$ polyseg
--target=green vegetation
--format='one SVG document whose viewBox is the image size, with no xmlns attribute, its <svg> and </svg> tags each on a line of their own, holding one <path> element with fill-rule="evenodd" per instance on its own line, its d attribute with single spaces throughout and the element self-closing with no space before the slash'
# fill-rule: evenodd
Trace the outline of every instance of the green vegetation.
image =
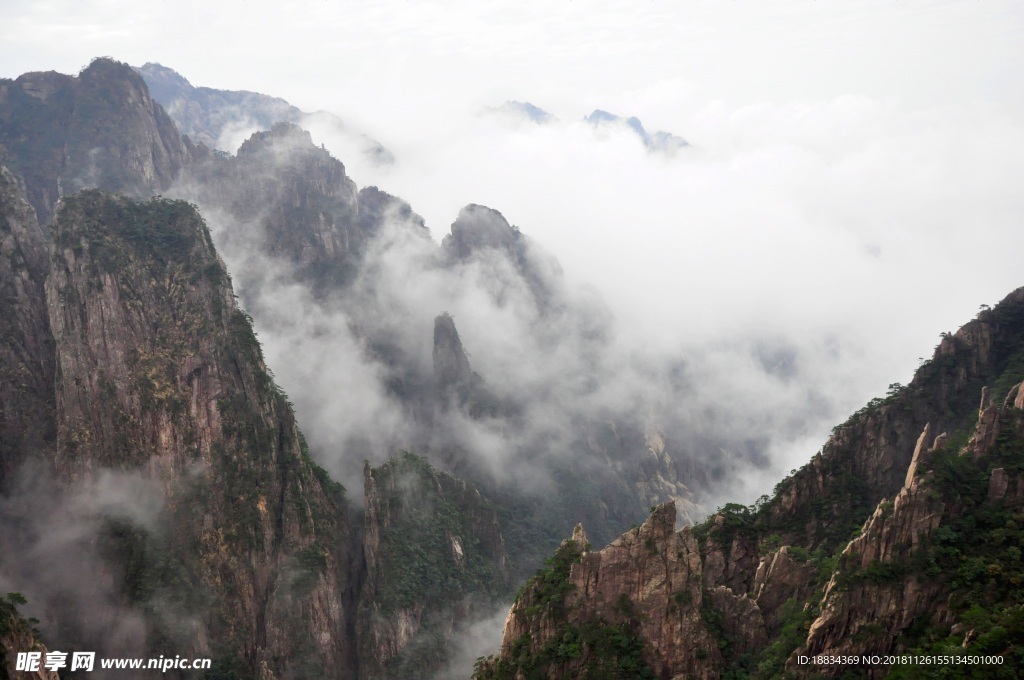
<svg viewBox="0 0 1024 680">
<path fill-rule="evenodd" d="M 388 658 L 379 675 L 383 678 L 429 677 L 447 660 L 452 607 L 473 609 L 482 604 L 488 606 L 510 594 L 503 562 L 504 554 L 494 508 L 472 487 L 452 476 L 434 469 L 426 459 L 402 450 L 387 463 L 370 471 L 374 492 L 368 492 L 367 520 L 373 521 L 379 540 L 377 558 L 370 566 L 368 582 L 376 588 L 370 620 L 388 619 L 401 610 L 416 612 L 420 627 L 399 653 Z"/>
<path fill-rule="evenodd" d="M 195 206 L 184 201 L 157 197 L 145 202 L 134 201 L 97 190 L 86 190 L 64 199 L 64 207 L 57 231 L 57 247 L 79 250 L 83 243 L 87 245 L 92 258 L 108 272 L 122 275 L 134 256 L 161 268 L 171 263 L 191 265 L 193 273 L 204 273 L 217 283 L 222 283 L 226 275 L 214 256 L 209 243 L 208 231 Z"/>
<path fill-rule="evenodd" d="M 644 643 L 638 632 L 638 615 L 630 598 L 622 593 L 614 609 L 624 620 L 614 625 L 601 618 L 595 618 L 578 625 L 569 623 L 564 600 L 574 587 L 569 578 L 572 565 L 581 559 L 584 547 L 569 539 L 564 542 L 518 593 L 515 604 L 529 620 L 536 621 L 543 619 L 556 625 L 556 634 L 537 650 L 528 634 L 516 640 L 507 658 L 483 658 L 476 660 L 474 680 L 513 680 L 521 674 L 528 680 L 547 679 L 555 669 L 573 668 L 574 677 L 596 680 L 654 680 L 655 674 L 643 659 Z"/>
<path fill-rule="evenodd" d="M 559 619 L 564 616 L 564 599 L 571 591 L 573 586 L 569 579 L 572 564 L 580 562 L 584 546 L 578 546 L 574 540 L 566 540 L 545 563 L 544 567 L 539 570 L 522 587 L 517 594 L 516 601 L 521 603 L 525 598 L 531 603 L 524 611 L 529 618 L 541 614 Z"/>
<path fill-rule="evenodd" d="M 0 640 L 15 635 L 39 639 L 39 631 L 34 627 L 40 622 L 35 618 L 24 619 L 18 611 L 18 607 L 27 604 L 27 600 L 19 592 L 8 592 L 5 597 L 0 598 Z M 8 667 L 4 644 L 0 644 L 0 680 L 9 680 Z M 22 649 L 18 651 L 28 651 Z"/>
<path fill-rule="evenodd" d="M 948 602 L 963 628 L 954 635 L 948 627 L 933 626 L 926 619 L 908 633 L 907 642 L 911 654 L 961 654 L 1003 655 L 1002 666 L 954 666 L 943 671 L 942 678 L 1016 678 L 1024 667 L 1024 566 L 1021 548 L 1024 543 L 1024 509 L 987 501 L 988 481 L 993 469 L 1000 467 L 1017 476 L 1024 471 L 1024 440 L 1021 436 L 1021 414 L 1015 412 L 1003 420 L 994 450 L 978 459 L 957 455 L 957 445 L 948 446 L 931 462 L 932 484 L 940 496 L 953 510 L 953 517 L 944 517 L 942 524 L 915 554 L 912 565 L 915 577 L 926 582 L 941 582 L 949 592 Z M 907 666 L 894 669 L 892 677 L 901 678 L 939 677 L 934 670 Z"/>
<path fill-rule="evenodd" d="M 793 652 L 805 642 L 810 625 L 819 613 L 818 607 L 809 607 L 805 608 L 803 604 L 792 598 L 783 605 L 781 630 L 775 638 L 758 656 L 755 677 L 764 680 L 783 677 L 786 661 Z"/>
<path fill-rule="evenodd" d="M 383 590 L 376 601 L 384 611 L 413 607 L 447 606 L 469 595 L 493 598 L 500 594 L 502 579 L 494 567 L 495 555 L 491 555 L 474 529 L 473 516 L 494 512 L 478 495 L 459 493 L 459 483 L 445 473 L 435 471 L 424 458 L 405 451 L 372 473 L 381 494 L 381 512 L 391 519 L 380 528 L 380 564 L 384 565 Z M 439 486 L 448 492 L 438 492 Z"/>
<path fill-rule="evenodd" d="M 636 626 L 628 623 L 611 625 L 602 619 L 595 619 L 578 626 L 564 624 L 559 627 L 558 634 L 537 651 L 531 651 L 532 639 L 527 634 L 514 642 L 507 659 L 479 658 L 474 667 L 474 680 L 516 680 L 520 675 L 527 680 L 547 680 L 555 670 L 572 668 L 573 677 L 589 680 L 653 680 L 657 677 L 643 658 L 644 642 L 636 632 Z"/>
</svg>

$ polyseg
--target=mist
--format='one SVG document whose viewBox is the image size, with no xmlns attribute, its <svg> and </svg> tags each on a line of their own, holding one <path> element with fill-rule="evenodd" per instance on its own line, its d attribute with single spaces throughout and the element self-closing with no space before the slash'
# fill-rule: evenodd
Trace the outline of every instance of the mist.
<svg viewBox="0 0 1024 680">
<path fill-rule="evenodd" d="M 1024 201 L 1013 188 L 1024 176 L 1022 130 L 994 108 L 915 110 L 856 96 L 827 102 L 743 107 L 712 103 L 671 130 L 692 143 L 674 154 L 652 153 L 626 125 L 595 127 L 564 113 L 542 124 L 485 110 L 467 112 L 463 124 L 428 148 L 397 148 L 397 163 L 384 167 L 353 151 L 349 134 L 307 119 L 314 141 L 337 153 L 358 185 L 373 183 L 411 202 L 431 230 L 432 240 L 394 215 L 368 244 L 357 277 L 342 294 L 318 300 L 285 265 L 262 252 L 255 228 L 203 207 L 244 306 L 252 311 L 269 365 L 292 398 L 316 458 L 350 488 L 360 489 L 362 460 L 380 463 L 397 448 L 428 447 L 430 437 L 387 388 L 395 369 L 367 348 L 367 337 L 386 336 L 409 371 L 429 377 L 433 318 L 451 312 L 473 369 L 500 398 L 520 409 L 515 428 L 502 419 L 449 418 L 450 436 L 493 476 L 526 488 L 547 489 L 543 466 L 523 465 L 547 458 L 571 458 L 580 419 L 620 415 L 670 440 L 686 457 L 716 462 L 712 480 L 683 480 L 709 509 L 726 500 L 751 501 L 820 449 L 832 427 L 894 382 L 906 382 L 942 332 L 953 329 L 1018 285 L 1012 259 L 1023 238 L 1011 226 Z M 466 202 L 497 208 L 525 233 L 530 265 L 556 303 L 549 310 L 506 254 L 486 249 L 453 267 L 439 264 L 439 241 Z"/>
<path fill-rule="evenodd" d="M 110 537 L 111 527 L 118 526 L 156 536 L 163 534 L 164 494 L 157 484 L 140 472 L 128 473 L 104 470 L 69 487 L 61 486 L 40 464 L 30 461 L 20 468 L 8 492 L 0 498 L 0 515 L 6 519 L 0 530 L 0 551 L 4 556 L 4 570 L 0 575 L 0 590 L 21 592 L 28 601 L 21 614 L 39 619 L 41 627 L 56 639 L 74 640 L 81 645 L 79 651 L 95 651 L 102 657 L 142 656 L 146 648 L 148 613 L 130 603 L 122 591 L 124 578 L 117 568 L 112 568 L 106 550 L 115 549 Z M 160 612 L 160 623 L 190 626 L 195 622 L 181 618 L 179 608 L 168 602 L 153 609 Z M 153 602 L 162 602 L 163 593 L 155 593 Z M 97 669 L 99 677 L 107 675 Z"/>
<path fill-rule="evenodd" d="M 536 346 L 529 306 L 516 303 L 495 312 L 467 272 L 445 277 L 382 254 L 383 291 L 404 285 L 405 303 L 383 293 L 372 301 L 406 317 L 382 315 L 382 324 L 401 328 L 403 353 L 425 372 L 429 367 L 430 319 L 444 310 L 452 312 L 472 365 L 491 386 L 520 397 L 549 379 L 573 413 L 660 404 L 656 428 L 727 434 L 724 448 L 749 449 L 738 458 L 758 463 L 719 471 L 735 488 L 728 500 L 751 500 L 817 451 L 833 426 L 894 382 L 906 382 L 939 339 L 1020 284 L 1015 255 L 1021 248 L 1024 90 L 1016 86 L 1024 15 L 1014 3 L 907 2 L 829 4 L 794 1 L 766 7 L 716 3 L 690 5 L 466 3 L 285 6 L 251 1 L 244 10 L 196 5 L 84 8 L 78 3 L 13 3 L 0 50 L 10 75 L 41 67 L 75 71 L 101 52 L 134 63 L 160 60 L 201 85 L 266 92 L 308 111 L 325 109 L 341 116 L 349 129 L 344 135 L 321 120 L 302 121 L 345 165 L 358 186 L 376 185 L 410 202 L 439 242 L 464 204 L 494 207 L 561 264 L 567 297 L 601 312 L 604 338 L 581 371 L 572 340 L 555 356 L 520 361 Z M 364 345 L 354 307 L 307 306 L 284 272 L 267 307 L 281 324 L 256 319 L 270 363 L 291 396 L 318 456 L 335 472 L 417 438 L 385 389 L 390 372 Z M 582 120 L 597 107 L 682 137 L 691 144 L 672 156 L 650 153 L 629 129 L 594 129 Z M 505 468 L 508 446 L 499 423 L 473 423 L 478 446 L 495 450 L 493 469 Z M 553 114 L 544 125 L 486 112 L 511 100 L 531 103 Z M 396 156 L 391 166 L 376 165 L 360 146 L 361 132 L 379 141 Z M 252 131 L 243 120 L 221 138 L 229 150 Z M 603 376 L 596 394 L 564 387 L 593 374 Z M 557 420 L 547 398 L 537 400 L 531 417 Z M 548 439 L 566 429 L 568 417 L 544 428 Z M 213 49 L 213 60 L 189 48 L 199 40 Z M 236 284 L 247 278 L 229 252 Z M 318 343 L 302 340 L 305 330 L 318 332 Z M 247 306 L 257 298 L 240 286 Z"/>
<path fill-rule="evenodd" d="M 464 202 L 482 203 L 498 209 L 562 265 L 568 289 L 589 291 L 610 316 L 617 365 L 630 355 L 652 367 L 643 381 L 655 396 L 666 362 L 686 361 L 699 402 L 730 413 L 735 427 L 764 433 L 770 473 L 741 481 L 734 492 L 747 501 L 769 489 L 775 478 L 806 461 L 825 441 L 830 428 L 894 382 L 907 382 L 944 331 L 951 331 L 1022 283 L 1013 261 L 1024 240 L 1014 225 L 1024 210 L 1024 198 L 1016 189 L 1024 178 L 1024 130 L 998 106 L 923 107 L 844 95 L 829 101 L 761 104 L 737 107 L 714 101 L 679 119 L 669 130 L 692 143 L 673 157 L 648 152 L 630 129 L 595 130 L 581 119 L 587 111 L 555 112 L 557 120 L 543 124 L 470 110 L 439 139 L 426 134 L 420 146 L 394 146 L 398 162 L 388 169 L 352 162 L 349 171 L 357 181 L 377 184 L 410 201 L 438 237 Z M 465 343 L 483 367 L 500 371 L 497 345 L 520 345 L 491 322 L 458 324 Z M 699 408 L 677 401 L 675 413 L 690 421 Z M 313 127 L 314 140 L 333 148 L 330 133 Z M 475 312 L 452 310 L 458 321 Z M 519 371 L 532 371 L 508 355 Z M 635 393 L 614 388 L 625 400 Z"/>
<path fill-rule="evenodd" d="M 433 680 L 460 680 L 472 676 L 475 662 L 478 658 L 494 654 L 501 644 L 505 620 L 512 605 L 506 603 L 495 608 L 492 613 L 462 625 L 456 632 L 457 641 L 453 648 L 448 663 L 433 676 Z"/>
</svg>

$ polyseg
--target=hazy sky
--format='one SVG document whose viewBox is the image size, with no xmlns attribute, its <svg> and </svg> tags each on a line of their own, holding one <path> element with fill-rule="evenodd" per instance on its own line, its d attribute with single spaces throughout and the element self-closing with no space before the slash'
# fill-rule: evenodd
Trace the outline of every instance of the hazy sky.
<svg viewBox="0 0 1024 680">
<path fill-rule="evenodd" d="M 151 60 L 174 68 L 196 85 L 258 91 L 283 97 L 304 110 L 329 109 L 394 151 L 398 162 L 387 171 L 341 155 L 327 134 L 317 139 L 336 151 L 359 186 L 375 184 L 410 201 L 439 239 L 465 203 L 490 204 L 559 258 L 572 282 L 596 286 L 622 321 L 623 342 L 661 350 L 711 347 L 763 337 L 795 349 L 815 365 L 802 371 L 835 395 L 838 420 L 895 381 L 906 382 L 940 337 L 1024 282 L 1024 4 L 1017 2 L 723 2 L 609 1 L 375 2 L 4 0 L 0 37 L 0 77 L 47 69 L 73 73 L 103 54 L 138 66 Z M 647 152 L 627 130 L 593 131 L 579 120 L 596 107 L 641 119 L 649 130 L 668 130 L 693 145 L 672 158 Z M 530 101 L 558 118 L 546 127 L 479 113 L 506 100 Z M 809 457 L 828 432 L 824 424 L 794 451 L 781 453 L 784 469 Z M 459 328 L 471 348 L 474 328 Z"/>
</svg>

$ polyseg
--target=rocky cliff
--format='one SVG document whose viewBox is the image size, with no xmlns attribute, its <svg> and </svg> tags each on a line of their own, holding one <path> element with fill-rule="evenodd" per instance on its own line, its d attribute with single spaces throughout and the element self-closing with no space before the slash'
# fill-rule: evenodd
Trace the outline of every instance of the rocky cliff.
<svg viewBox="0 0 1024 680">
<path fill-rule="evenodd" d="M 1012 388 L 1003 402 L 989 403 L 985 389 L 978 422 L 965 446 L 962 438 L 932 437 L 929 426 L 921 433 L 904 485 L 892 501 L 883 500 L 865 523 L 859 535 L 844 547 L 821 601 L 821 613 L 811 624 L 806 642 L 799 651 L 812 656 L 818 654 L 883 655 L 911 649 L 926 653 L 959 648 L 960 653 L 1002 655 L 1007 659 L 1000 673 L 1019 672 L 1023 658 L 1019 646 L 1024 640 L 1021 582 L 1019 521 L 1024 518 L 1024 487 L 1020 471 L 1024 461 L 1024 402 L 1019 385 Z M 869 668 L 869 676 L 882 677 L 883 669 Z M 819 672 L 838 674 L 834 669 L 815 669 Z"/>
<path fill-rule="evenodd" d="M 689 529 L 675 531 L 675 506 L 670 503 L 655 508 L 644 524 L 628 532 L 600 551 L 593 551 L 581 526 L 565 541 L 543 571 L 537 573 L 521 591 L 506 621 L 500 656 L 479 663 L 475 678 L 559 677 L 714 678 L 723 661 L 720 640 L 729 639 L 729 653 L 741 654 L 764 645 L 766 634 L 759 608 L 745 596 L 738 596 L 725 587 L 707 587 L 698 543 Z"/>
<path fill-rule="evenodd" d="M 438 249 L 421 220 L 406 203 L 372 186 L 358 190 L 341 163 L 313 144 L 308 133 L 289 123 L 252 136 L 233 159 L 212 155 L 191 167 L 176 191 L 215 219 L 220 247 L 241 264 L 236 273 L 243 302 L 256 319 L 276 323 L 275 290 L 298 282 L 309 289 L 326 314 L 343 313 L 346 325 L 358 335 L 365 357 L 383 373 L 387 390 L 411 425 L 408 439 L 395 445 L 423 452 L 436 463 L 470 479 L 496 500 L 501 494 L 489 465 L 464 437 L 466 417 L 511 439 L 527 439 L 526 402 L 489 387 L 488 376 L 473 371 L 453 321 L 435 320 L 433 336 L 412 337 L 404 299 L 394 299 L 394 266 L 420 272 L 426 281 L 436 281 L 443 271 L 445 286 L 480 280 L 494 305 L 526 304 L 523 314 L 542 316 L 535 325 L 551 352 L 565 341 L 562 329 L 591 333 L 590 322 L 571 309 L 557 264 L 495 210 L 474 204 L 463 208 Z M 586 452 L 586 458 L 553 470 L 569 500 L 548 501 L 534 525 L 554 530 L 552 521 L 571 528 L 571 517 L 588 519 L 592 533 L 606 541 L 631 522 L 642 518 L 648 505 L 674 498 L 687 519 L 699 515 L 691 488 L 707 478 L 706 471 L 684 459 L 676 443 L 678 433 L 666 433 L 619 413 L 576 418 L 564 405 L 565 395 L 552 408 L 576 442 L 560 446 Z M 556 536 L 530 537 L 515 554 L 532 570 L 538 557 L 558 542 Z M 527 441 L 513 446 L 534 450 L 525 455 L 560 458 L 551 441 Z M 534 508 L 529 513 L 538 514 L 535 503 L 505 499 L 504 505 Z M 531 393 L 531 400 L 557 398 L 549 394 Z M 581 478 L 589 480 L 586 492 L 577 490 Z M 251 265 L 252 251 L 259 253 L 258 266 Z"/>
<path fill-rule="evenodd" d="M 309 460 L 289 405 L 267 371 L 247 317 L 236 306 L 228 277 L 201 218 L 189 204 L 159 198 L 143 204 L 95 190 L 62 199 L 53 229 L 55 244 L 45 298 L 52 338 L 56 439 L 49 441 L 53 473 L 67 494 L 113 470 L 150 484 L 159 500 L 155 518 L 128 513 L 102 520 L 93 539 L 104 559 L 89 589 L 100 590 L 109 582 L 124 612 L 139 613 L 145 625 L 139 655 L 173 644 L 180 653 L 214 657 L 218 669 L 269 678 L 295 675 L 345 678 L 356 662 L 350 626 L 358 575 L 353 573 L 353 528 L 343 491 Z M 106 641 L 89 639 L 89 620 L 57 600 L 44 603 L 51 615 L 50 630 L 59 630 L 68 644 L 95 643 L 102 654 Z M 19 564 L 5 563 L 9 576 L 19 577 Z"/>
<path fill-rule="evenodd" d="M 55 437 L 53 381 L 54 377 L 53 340 L 50 332 L 44 285 L 49 268 L 49 259 L 45 235 L 36 220 L 35 212 L 22 196 L 14 176 L 0 165 L 0 318 L 3 322 L 0 326 L 0 489 L 6 488 L 6 479 L 28 458 L 42 454 Z"/>
<path fill-rule="evenodd" d="M 77 546 L 101 556 L 91 591 L 105 590 L 107 605 L 141 623 L 138 651 L 165 645 L 217 658 L 217 674 L 261 677 L 406 676 L 440 668 L 460 634 L 456 620 L 474 616 L 514 575 L 532 570 L 581 517 L 596 543 L 605 543 L 658 504 L 646 521 L 598 552 L 580 529 L 524 589 L 510 616 L 501 656 L 479 667 L 493 677 L 623 674 L 642 677 L 798 674 L 831 670 L 800 668 L 799 653 L 966 649 L 1012 654 L 1020 639 L 1020 387 L 1024 374 L 1024 292 L 1018 291 L 944 340 L 908 386 L 895 385 L 837 429 L 818 455 L 753 507 L 727 505 L 701 526 L 675 531 L 676 513 L 660 502 L 673 499 L 684 524 L 701 514 L 694 491 L 710 482 L 710 467 L 691 454 L 713 445 L 659 420 L 648 403 L 605 408 L 587 398 L 599 391 L 608 330 L 597 311 L 569 296 L 556 263 L 495 210 L 473 204 L 462 210 L 439 248 L 408 204 L 373 187 L 358 190 L 342 164 L 295 125 L 279 124 L 250 138 L 233 158 L 195 148 L 178 134 L 137 75 L 115 61 L 97 60 L 77 77 L 36 73 L 0 83 L 0 155 L 11 170 L 0 175 L 0 308 L 6 321 L 0 343 L 0 488 L 31 460 L 57 479 L 16 517 L 22 523 L 40 507 L 77 513 L 76 498 L 110 476 L 153 497 L 149 513 L 101 514 Z M 165 190 L 177 176 L 175 189 L 219 222 L 218 244 L 254 256 L 242 293 L 283 283 L 303 288 L 318 313 L 338 314 L 392 397 L 419 426 L 409 436 L 437 464 L 471 475 L 477 489 L 406 455 L 366 471 L 367 516 L 355 517 L 340 489 L 310 461 L 287 399 L 264 364 L 248 318 L 236 306 L 227 273 L 195 208 L 179 201 L 144 201 L 76 188 L 98 187 L 140 198 Z M 397 266 L 408 289 L 407 268 L 453 299 L 469 285 L 478 300 L 528 325 L 532 356 L 556 357 L 512 392 L 471 361 L 451 318 L 394 294 L 383 271 Z M 80 615 L 99 616 L 62 594 L 41 603 L 62 639 L 88 640 Z M 32 552 L 3 550 L 5 577 L 32 578 Z M 540 471 L 533 494 L 515 486 L 494 459 Z M 557 349 L 585 348 L 563 373 Z M 274 311 L 256 294 L 249 309 L 255 316 Z M 423 581 L 424 572 L 446 575 L 439 583 Z M 413 310 L 427 322 L 407 329 Z"/>
<path fill-rule="evenodd" d="M 920 432 L 929 424 L 934 435 L 962 430 L 971 425 L 983 387 L 990 384 L 1001 399 L 1018 372 L 1020 339 L 1024 333 L 1024 289 L 1011 294 L 992 310 L 986 310 L 953 334 L 945 333 L 931 360 L 921 367 L 907 386 L 892 385 L 888 396 L 876 399 L 837 428 L 831 438 L 809 464 L 779 484 L 767 508 L 764 526 L 778 531 L 785 542 L 813 549 L 820 545 L 832 549 L 863 521 L 883 498 L 893 498 L 902 487 Z"/>
<path fill-rule="evenodd" d="M 275 123 L 268 131 L 256 133 L 243 143 L 234 157 L 209 155 L 194 167 L 179 186 L 178 193 L 198 203 L 205 212 L 226 212 L 237 226 L 225 225 L 224 238 L 240 240 L 285 263 L 298 279 L 307 283 L 320 295 L 343 286 L 354 278 L 367 244 L 387 220 L 397 218 L 419 225 L 426 237 L 422 219 L 412 213 L 407 204 L 375 188 L 359 190 L 346 173 L 344 165 L 322 148 L 313 146 L 309 132 L 289 123 Z"/>
</svg>

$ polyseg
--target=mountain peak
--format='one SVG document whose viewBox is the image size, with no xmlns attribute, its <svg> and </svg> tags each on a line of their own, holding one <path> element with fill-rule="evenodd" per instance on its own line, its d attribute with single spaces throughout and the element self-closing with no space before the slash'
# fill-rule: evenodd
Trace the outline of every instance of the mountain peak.
<svg viewBox="0 0 1024 680">
<path fill-rule="evenodd" d="M 490 248 L 510 250 L 520 238 L 520 232 L 511 225 L 499 211 L 479 204 L 469 204 L 461 209 L 457 219 L 451 226 L 451 234 L 443 239 L 443 246 L 458 259 L 464 259 L 477 250 Z"/>
<path fill-rule="evenodd" d="M 454 403 L 463 404 L 468 398 L 472 383 L 473 374 L 466 354 L 452 317 L 449 313 L 445 312 L 435 318 L 433 345 L 433 357 L 435 389 L 440 405 L 444 408 Z"/>
<path fill-rule="evenodd" d="M 154 62 L 147 62 L 142 67 L 134 68 L 143 78 L 147 82 L 154 97 L 160 100 L 165 93 L 177 91 L 189 91 L 194 89 L 191 83 L 181 74 L 170 68 Z"/>
<path fill-rule="evenodd" d="M 624 125 L 633 131 L 640 139 L 648 150 L 664 152 L 670 154 L 690 145 L 685 139 L 665 131 L 657 131 L 651 134 L 645 129 L 640 119 L 635 116 L 625 118 L 601 109 L 596 109 L 584 118 L 585 122 L 597 128 L 616 125 Z"/>
<path fill-rule="evenodd" d="M 511 117 L 524 119 L 537 124 L 544 124 L 554 120 L 554 116 L 547 111 L 529 102 L 525 102 L 509 100 L 499 106 L 487 108 L 485 112 Z"/>
<path fill-rule="evenodd" d="M 238 151 L 239 156 L 250 154 L 267 145 L 285 144 L 290 148 L 307 148 L 314 151 L 317 147 L 313 144 L 311 134 L 307 131 L 295 124 L 287 122 L 275 122 L 269 130 L 256 132 L 242 144 Z"/>
<path fill-rule="evenodd" d="M 27 197 L 35 209 L 41 223 L 48 224 L 60 197 L 84 188 L 99 188 L 142 198 L 167 190 L 180 171 L 191 162 L 192 152 L 162 108 L 154 102 L 142 77 L 124 63 L 105 57 L 95 59 L 75 77 L 56 73 L 25 74 L 6 86 L 0 98 L 0 108 L 6 113 L 0 120 L 0 145 L 6 150 L 4 163 L 25 184 Z"/>
</svg>

